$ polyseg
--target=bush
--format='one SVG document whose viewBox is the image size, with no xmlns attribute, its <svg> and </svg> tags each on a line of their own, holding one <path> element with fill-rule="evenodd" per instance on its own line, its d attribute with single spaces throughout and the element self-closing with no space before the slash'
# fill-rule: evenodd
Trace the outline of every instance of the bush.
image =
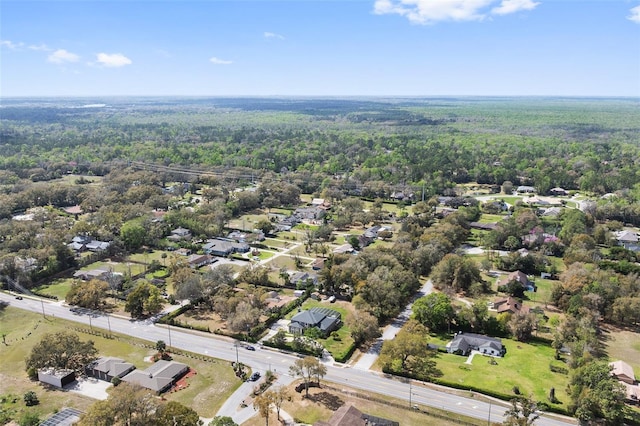
<svg viewBox="0 0 640 426">
<path fill-rule="evenodd" d="M 24 394 L 23 399 L 27 407 L 28 406 L 34 406 L 39 404 L 39 401 L 37 396 L 35 392 L 33 391 L 29 391 Z"/>
<path fill-rule="evenodd" d="M 38 378 L 38 372 L 36 368 L 34 367 L 29 367 L 31 368 L 27 369 L 27 374 L 30 380 L 37 380 Z"/>
<path fill-rule="evenodd" d="M 122 381 L 119 376 L 114 376 L 111 381 L 111 384 L 115 387 L 117 387 Z"/>
</svg>

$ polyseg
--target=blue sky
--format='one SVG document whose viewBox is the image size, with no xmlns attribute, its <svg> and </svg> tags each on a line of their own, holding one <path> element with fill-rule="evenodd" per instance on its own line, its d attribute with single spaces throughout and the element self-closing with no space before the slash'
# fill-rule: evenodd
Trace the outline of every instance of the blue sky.
<svg viewBox="0 0 640 426">
<path fill-rule="evenodd" d="M 132 95 L 247 96 L 440 96 L 444 95 L 623 96 L 640 97 L 640 0 L 333 0 L 181 1 L 68 0 L 60 1 L 0 0 L 0 96 L 85 96 Z"/>
</svg>

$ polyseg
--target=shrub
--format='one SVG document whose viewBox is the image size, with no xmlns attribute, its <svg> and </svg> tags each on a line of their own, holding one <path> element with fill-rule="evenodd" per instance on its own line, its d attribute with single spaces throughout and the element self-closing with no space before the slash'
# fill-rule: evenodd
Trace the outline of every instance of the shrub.
<svg viewBox="0 0 640 426">
<path fill-rule="evenodd" d="M 121 381 L 120 377 L 114 376 L 111 381 L 111 385 L 112 383 L 114 387 L 116 387 L 120 384 L 122 380 Z"/>
<path fill-rule="evenodd" d="M 39 403 L 38 397 L 34 391 L 29 391 L 24 394 L 23 399 L 26 405 L 27 406 L 31 406 L 38 405 Z"/>
</svg>

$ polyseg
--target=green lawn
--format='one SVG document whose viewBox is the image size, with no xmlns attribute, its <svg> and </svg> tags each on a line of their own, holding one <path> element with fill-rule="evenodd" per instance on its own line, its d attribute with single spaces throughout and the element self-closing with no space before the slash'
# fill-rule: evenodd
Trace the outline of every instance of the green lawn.
<svg viewBox="0 0 640 426">
<path fill-rule="evenodd" d="M 486 214 L 482 214 L 481 219 L 480 217 L 479 223 L 489 223 L 498 222 L 504 219 L 505 215 L 495 214 L 488 214 L 484 213 Z"/>
<path fill-rule="evenodd" d="M 9 394 L 18 395 L 21 403 L 23 393 L 30 390 L 35 391 L 40 401 L 39 406 L 26 408 L 23 403 L 14 404 L 17 411 L 16 418 L 24 411 L 37 412 L 43 418 L 64 407 L 74 407 L 84 411 L 96 401 L 71 392 L 64 392 L 53 390 L 46 390 L 36 382 L 31 382 L 26 375 L 24 361 L 33 346 L 47 333 L 69 330 L 79 325 L 71 322 L 49 317 L 45 319 L 40 315 L 10 307 L 0 310 L 0 335 L 5 335 L 6 345 L 0 345 L 0 379 L 3 383 L 0 394 L 4 395 Z M 198 373 L 187 381 L 189 385 L 185 390 L 163 395 L 169 400 L 175 400 L 193 408 L 203 417 L 213 417 L 222 404 L 241 383 L 234 375 L 229 363 L 222 361 L 208 362 L 176 355 L 174 359 L 188 365 Z M 99 336 L 89 335 L 79 332 L 80 340 L 92 340 L 101 355 L 122 357 L 140 368 L 145 368 L 150 365 L 143 359 L 152 354 L 156 351 L 140 346 L 144 342 L 122 335 L 117 339 L 106 339 Z"/>
<path fill-rule="evenodd" d="M 131 275 L 136 275 L 144 272 L 146 268 L 145 265 L 138 264 L 134 263 L 130 263 L 108 262 L 100 261 L 102 262 L 95 262 L 80 269 L 86 271 L 101 268 L 109 269 L 110 267 L 114 272 L 118 272 L 127 275 L 131 272 Z"/>
<path fill-rule="evenodd" d="M 39 286 L 35 290 L 40 293 L 57 296 L 59 301 L 65 299 L 66 295 L 70 289 L 72 284 L 75 280 L 71 278 L 60 278 L 54 280 L 50 283 Z"/>
<path fill-rule="evenodd" d="M 549 345 L 538 343 L 524 343 L 502 338 L 502 342 L 508 350 L 504 358 L 496 358 L 497 366 L 489 363 L 491 358 L 477 355 L 473 359 L 472 365 L 465 364 L 467 357 L 440 353 L 437 358 L 437 367 L 443 374 L 442 379 L 447 382 L 456 384 L 460 386 L 467 386 L 514 396 L 513 388 L 517 385 L 522 395 L 531 395 L 535 400 L 548 402 L 548 395 L 551 387 L 555 387 L 556 397 L 563 403 L 554 406 L 565 410 L 570 399 L 566 392 L 568 381 L 568 375 L 550 372 L 549 363 L 563 365 L 554 359 L 554 351 Z"/>
</svg>

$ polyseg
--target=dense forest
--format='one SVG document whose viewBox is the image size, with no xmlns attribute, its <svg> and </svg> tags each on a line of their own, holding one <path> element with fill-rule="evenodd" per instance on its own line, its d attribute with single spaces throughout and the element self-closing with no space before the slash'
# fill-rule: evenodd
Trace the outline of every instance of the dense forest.
<svg viewBox="0 0 640 426">
<path fill-rule="evenodd" d="M 0 146 L 0 168 L 34 179 L 68 171 L 69 167 L 96 167 L 100 163 L 121 159 L 223 171 L 239 167 L 279 173 L 283 170 L 313 177 L 312 185 L 321 185 L 325 176 L 347 176 L 355 186 L 374 181 L 427 187 L 434 194 L 454 183 L 476 182 L 500 185 L 507 180 L 517 184 L 532 184 L 543 194 L 555 186 L 604 194 L 638 184 L 638 141 L 640 137 L 640 112 L 637 101 L 629 99 L 403 99 L 399 100 L 223 99 L 126 99 L 99 100 L 5 100 L 1 111 Z"/>
</svg>

